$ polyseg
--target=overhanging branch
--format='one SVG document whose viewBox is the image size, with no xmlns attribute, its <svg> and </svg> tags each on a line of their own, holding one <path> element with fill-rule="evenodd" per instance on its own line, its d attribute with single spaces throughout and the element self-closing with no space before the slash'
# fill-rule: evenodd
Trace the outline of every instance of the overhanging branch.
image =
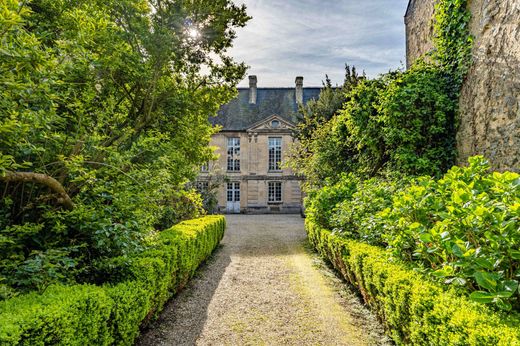
<svg viewBox="0 0 520 346">
<path fill-rule="evenodd" d="M 74 208 L 74 204 L 70 197 L 67 193 L 62 185 L 57 180 L 52 177 L 45 174 L 30 172 L 15 172 L 7 171 L 4 175 L 0 175 L 0 180 L 7 183 L 11 182 L 20 183 L 34 183 L 46 186 L 59 196 L 58 197 L 57 202 L 70 211 Z"/>
</svg>

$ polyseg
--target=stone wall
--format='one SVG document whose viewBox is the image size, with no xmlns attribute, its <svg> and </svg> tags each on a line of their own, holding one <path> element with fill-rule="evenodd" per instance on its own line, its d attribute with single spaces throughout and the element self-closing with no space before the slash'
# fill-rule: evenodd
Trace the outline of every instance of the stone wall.
<svg viewBox="0 0 520 346">
<path fill-rule="evenodd" d="M 407 40 L 406 41 L 407 67 L 411 67 L 412 63 L 433 49 L 432 37 L 433 35 L 433 19 L 435 4 L 436 0 L 411 0 L 405 17 L 406 31 Z"/>
<path fill-rule="evenodd" d="M 470 5 L 472 16 L 470 27 L 475 40 L 473 50 L 473 64 L 463 85 L 460 101 L 460 120 L 457 138 L 458 159 L 460 164 L 466 163 L 468 157 L 479 154 L 486 156 L 496 170 L 511 170 L 520 171 L 520 2 L 516 0 L 471 0 Z M 431 37 L 433 32 L 430 19 L 433 12 L 432 8 L 435 0 L 412 0 L 410 14 L 406 17 L 407 27 L 407 60 L 410 64 L 433 47 Z"/>
<path fill-rule="evenodd" d="M 473 53 L 473 63 L 463 87 L 460 102 L 461 118 L 457 140 L 460 163 L 465 162 L 470 155 L 482 154 L 489 158 L 496 169 L 501 170 L 520 170 L 520 2 L 516 0 L 473 0 L 471 4 L 472 17 L 471 26 L 471 31 L 475 38 Z"/>
</svg>

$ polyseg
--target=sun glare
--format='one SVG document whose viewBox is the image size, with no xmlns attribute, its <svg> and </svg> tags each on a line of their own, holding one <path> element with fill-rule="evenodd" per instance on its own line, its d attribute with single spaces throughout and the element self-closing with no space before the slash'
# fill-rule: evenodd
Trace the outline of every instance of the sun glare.
<svg viewBox="0 0 520 346">
<path fill-rule="evenodd" d="M 193 39 L 196 39 L 200 37 L 200 31 L 195 28 L 192 28 L 188 29 L 188 36 Z"/>
</svg>

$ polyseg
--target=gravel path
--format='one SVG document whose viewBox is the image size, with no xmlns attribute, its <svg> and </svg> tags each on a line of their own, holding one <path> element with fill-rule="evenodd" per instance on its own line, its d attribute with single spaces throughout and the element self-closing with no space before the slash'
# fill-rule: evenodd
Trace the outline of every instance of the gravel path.
<svg viewBox="0 0 520 346">
<path fill-rule="evenodd" d="M 299 216 L 287 215 L 267 215 L 249 216 L 238 215 L 227 217 L 228 229 L 220 247 L 182 292 L 169 303 L 160 317 L 137 341 L 138 346 L 172 345 L 389 345 L 390 341 L 384 335 L 381 327 L 373 316 L 333 273 L 330 269 L 307 248 L 303 221 Z"/>
</svg>

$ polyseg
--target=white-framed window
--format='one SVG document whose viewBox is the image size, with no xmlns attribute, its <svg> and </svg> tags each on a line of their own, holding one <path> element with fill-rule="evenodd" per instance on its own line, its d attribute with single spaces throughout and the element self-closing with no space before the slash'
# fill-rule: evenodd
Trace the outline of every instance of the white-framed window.
<svg viewBox="0 0 520 346">
<path fill-rule="evenodd" d="M 227 183 L 227 202 L 240 202 L 240 183 L 238 182 L 229 182 L 231 183 Z"/>
<path fill-rule="evenodd" d="M 282 201 L 282 182 L 269 182 L 268 185 L 268 202 L 271 203 L 281 203 Z"/>
<path fill-rule="evenodd" d="M 234 172 L 240 172 L 240 137 L 227 138 L 227 171 Z"/>
<path fill-rule="evenodd" d="M 269 149 L 269 163 L 268 167 L 269 171 L 281 171 L 282 151 L 282 137 L 269 137 L 268 141 Z"/>
<path fill-rule="evenodd" d="M 204 163 L 201 167 L 200 171 L 204 173 L 210 172 L 209 171 L 209 162 L 205 162 L 207 163 Z"/>
</svg>

